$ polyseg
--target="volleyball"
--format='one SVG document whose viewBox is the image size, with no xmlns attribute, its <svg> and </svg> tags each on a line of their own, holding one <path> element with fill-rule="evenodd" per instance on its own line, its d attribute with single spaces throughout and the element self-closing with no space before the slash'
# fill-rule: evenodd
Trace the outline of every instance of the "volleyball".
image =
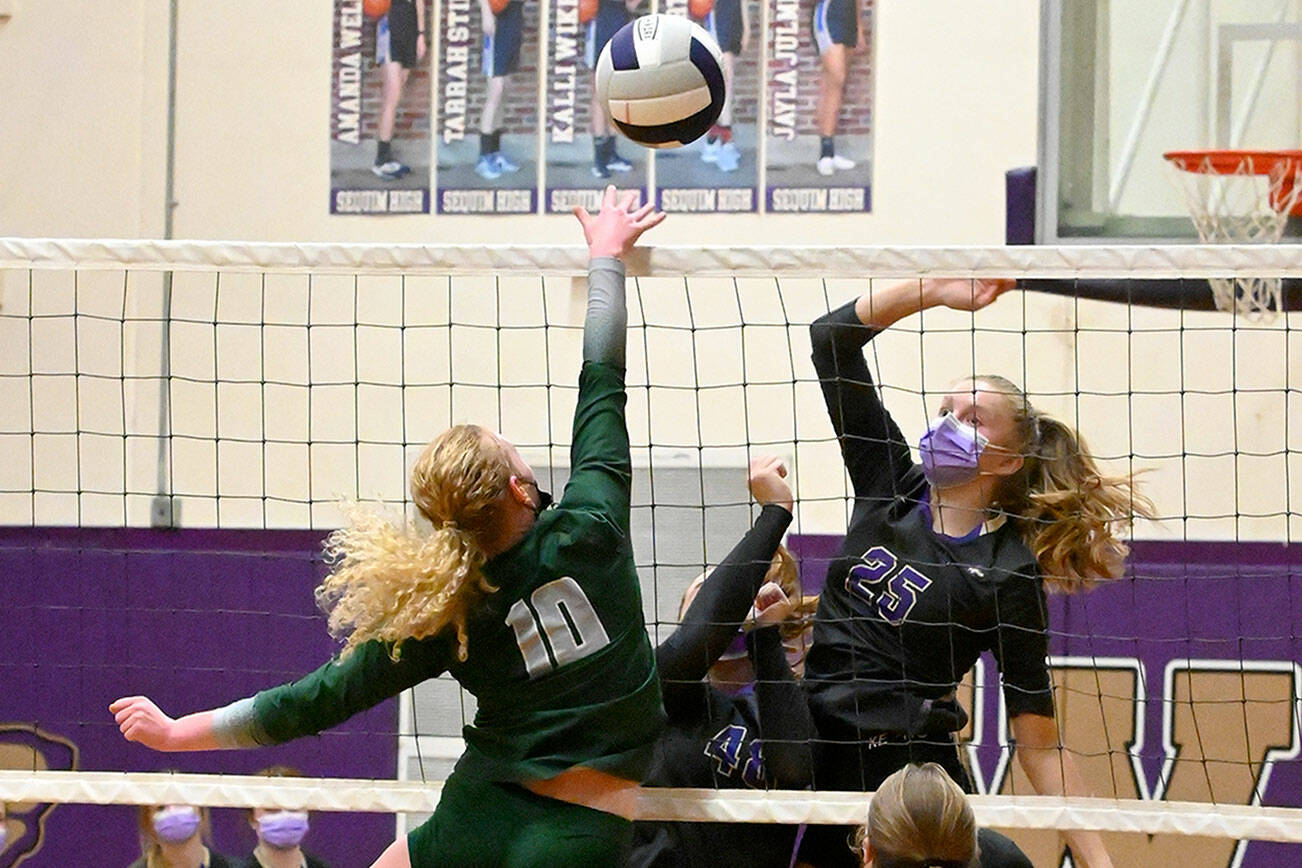
<svg viewBox="0 0 1302 868">
<path fill-rule="evenodd" d="M 597 100 L 616 129 L 635 142 L 653 148 L 681 147 L 699 138 L 716 122 L 724 105 L 725 91 L 720 48 L 707 31 L 683 16 L 655 14 L 638 18 L 622 27 L 604 47 L 595 70 Z"/>
<path fill-rule="evenodd" d="M 363 11 L 366 16 L 372 18 L 378 18 L 386 14 L 389 10 L 391 0 L 363 0 Z"/>
</svg>

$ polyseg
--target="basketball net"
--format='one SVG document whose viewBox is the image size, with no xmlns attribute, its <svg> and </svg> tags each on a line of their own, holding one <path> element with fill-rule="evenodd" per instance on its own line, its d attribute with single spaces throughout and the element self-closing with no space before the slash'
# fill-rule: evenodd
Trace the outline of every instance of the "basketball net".
<svg viewBox="0 0 1302 868">
<path fill-rule="evenodd" d="M 1302 214 L 1302 151 L 1208 151 L 1169 152 L 1164 156 L 1174 168 L 1175 182 L 1182 192 L 1201 240 L 1206 243 L 1275 243 L 1281 238 L 1291 213 Z M 1282 311 L 1282 280 L 1277 277 L 1236 277 L 1232 278 L 1208 278 L 1218 309 L 1259 317 Z"/>
</svg>

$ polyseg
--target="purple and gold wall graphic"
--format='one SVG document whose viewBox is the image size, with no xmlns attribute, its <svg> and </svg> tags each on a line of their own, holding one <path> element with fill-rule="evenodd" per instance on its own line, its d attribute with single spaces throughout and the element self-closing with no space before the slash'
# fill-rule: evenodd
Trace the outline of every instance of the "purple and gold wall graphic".
<svg viewBox="0 0 1302 868">
<path fill-rule="evenodd" d="M 0 563 L 5 629 L 0 631 L 0 760 L 6 768 L 72 768 L 97 771 L 163 771 L 246 774 L 277 763 L 297 767 L 309 776 L 393 779 L 396 771 L 397 703 L 387 702 L 318 737 L 258 750 L 162 754 L 122 740 L 107 705 L 118 696 L 146 694 L 171 715 L 217 706 L 302 675 L 328 659 L 334 648 L 311 594 L 323 573 L 320 556 L 321 531 L 282 531 L 0 528 Z M 0 867 L 26 866 L 127 865 L 140 855 L 133 806 L 9 805 L 10 842 L 0 854 Z M 314 813 L 305 846 L 336 868 L 368 865 L 394 838 L 392 815 Z M 215 849 L 243 859 L 256 843 L 243 810 L 213 810 Z"/>
</svg>

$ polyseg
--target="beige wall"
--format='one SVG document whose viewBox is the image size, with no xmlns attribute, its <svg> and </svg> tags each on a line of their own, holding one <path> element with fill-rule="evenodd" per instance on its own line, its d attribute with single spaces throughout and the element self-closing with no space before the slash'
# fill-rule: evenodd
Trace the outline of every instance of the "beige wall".
<svg viewBox="0 0 1302 868">
<path fill-rule="evenodd" d="M 326 4 L 304 0 L 257 5 L 180 0 L 177 86 L 176 237 L 258 240 L 497 241 L 507 238 L 570 243 L 576 234 L 566 217 L 491 218 L 411 217 L 332 217 L 327 213 L 331 18 Z M 657 234 L 659 244 L 744 237 L 759 243 L 998 243 L 1003 237 L 1003 171 L 1035 162 L 1038 4 L 1032 0 L 1001 0 L 977 4 L 925 1 L 881 4 L 878 13 L 874 213 L 860 217 L 732 217 L 728 237 L 717 236 L 718 219 L 679 217 Z M 0 235 L 155 237 L 161 234 L 163 206 L 167 1 L 142 0 L 95 4 L 77 0 L 13 0 L 14 15 L 0 26 L 0 86 L 4 108 L 0 137 Z"/>
<path fill-rule="evenodd" d="M 536 330 L 492 332 L 459 327 L 448 350 L 446 281 L 314 279 L 309 321 L 387 323 L 380 329 L 314 329 L 309 363 L 307 281 L 299 276 L 258 280 L 211 273 L 178 280 L 176 346 L 176 370 L 188 378 L 281 378 L 304 385 L 270 390 L 179 381 L 173 390 L 178 431 L 175 459 L 178 490 L 195 494 L 186 523 L 330 524 L 338 495 L 400 497 L 408 452 L 449 421 L 487 420 L 527 447 L 566 439 L 568 390 L 474 388 L 501 368 L 506 383 L 571 383 L 578 362 L 575 330 Z M 1290 532 L 1289 491 L 1302 485 L 1302 469 L 1285 452 L 1299 449 L 1300 409 L 1285 404 L 1290 365 L 1302 339 L 1283 326 L 1029 296 L 1011 298 L 973 320 L 949 312 L 907 321 L 880 340 L 874 359 L 906 436 L 916 439 L 945 384 L 974 370 L 1006 373 L 1049 410 L 1079 425 L 1113 470 L 1146 469 L 1145 484 L 1170 522 L 1139 532 L 1160 537 L 1285 539 Z M 698 242 L 727 225 L 720 242 L 997 243 L 1002 235 L 1002 171 L 1035 160 L 1036 4 L 1028 0 L 963 5 L 937 1 L 880 5 L 874 214 L 859 218 L 674 218 L 655 234 L 657 242 Z M 178 95 L 177 234 L 186 238 L 575 242 L 577 233 L 567 218 L 331 218 L 326 212 L 329 16 L 309 2 L 264 5 L 253 21 L 243 7 L 182 2 Z M 154 236 L 160 229 L 166 3 L 113 4 L 113 12 L 67 0 L 15 0 L 13 18 L 0 26 L 0 90 L 6 101 L 0 159 L 4 190 L 1 234 Z M 804 531 L 842 529 L 844 479 L 810 366 L 805 322 L 864 288 L 862 281 L 783 280 L 781 305 L 772 281 L 693 281 L 685 291 L 681 279 L 642 281 L 632 314 L 669 327 L 632 335 L 632 383 L 648 368 L 657 387 L 630 400 L 634 443 L 670 444 L 713 463 L 738 463 L 747 438 L 797 459 Z M 157 384 L 146 378 L 118 382 L 121 371 L 147 378 L 157 371 L 159 283 L 147 274 L 120 275 L 25 274 L 1 274 L 0 358 L 5 372 L 96 370 L 109 379 L 2 379 L 4 407 L 38 406 L 38 431 L 74 431 L 77 423 L 104 436 L 41 436 L 35 455 L 28 435 L 5 437 L 3 520 L 30 521 L 33 499 L 22 490 L 119 490 L 125 472 L 129 520 L 142 521 L 152 489 Z M 542 297 L 535 275 L 491 286 L 470 280 L 453 283 L 457 322 L 540 323 L 545 296 L 548 323 L 578 325 L 582 294 L 550 280 Z M 37 521 L 120 522 L 123 497 L 37 496 Z M 120 330 L 83 319 L 24 320 L 28 308 L 40 314 L 78 309 L 143 319 Z M 403 442 L 402 446 L 275 445 L 264 453 L 238 439 L 260 437 Z M 389 388 L 313 387 L 309 419 L 306 380 L 348 382 L 355 378 L 392 384 Z M 393 346 L 405 293 L 408 330 L 405 358 Z M 262 332 L 251 325 L 265 303 L 268 316 L 294 325 Z M 686 323 L 733 325 L 691 338 Z M 748 326 L 743 354 L 737 298 Z M 538 370 L 545 348 L 552 370 Z"/>
</svg>

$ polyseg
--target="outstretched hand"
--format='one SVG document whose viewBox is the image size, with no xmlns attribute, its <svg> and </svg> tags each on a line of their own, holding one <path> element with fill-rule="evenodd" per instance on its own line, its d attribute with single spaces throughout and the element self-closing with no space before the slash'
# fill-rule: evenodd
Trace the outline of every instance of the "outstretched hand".
<svg viewBox="0 0 1302 868">
<path fill-rule="evenodd" d="M 943 306 L 962 311 L 977 311 L 989 305 L 1005 292 L 1016 287 L 1016 280 L 1008 278 L 982 279 L 957 278 L 928 280 L 924 284 L 924 292 L 929 306 Z"/>
<path fill-rule="evenodd" d="M 627 191 L 620 196 L 613 185 L 608 185 L 605 191 L 601 209 L 595 216 L 580 206 L 574 208 L 574 212 L 582 226 L 589 249 L 590 258 L 609 257 L 621 258 L 627 255 L 643 232 L 659 224 L 667 216 L 662 212 L 655 211 L 653 202 L 649 202 L 639 207 L 634 207 L 637 197 L 637 191 Z"/>
<path fill-rule="evenodd" d="M 761 456 L 750 460 L 748 484 L 751 493 L 755 500 L 762 505 L 774 504 L 784 507 L 789 513 L 794 510 L 794 500 L 792 490 L 786 480 L 787 470 L 784 462 L 776 456 Z"/>
</svg>

